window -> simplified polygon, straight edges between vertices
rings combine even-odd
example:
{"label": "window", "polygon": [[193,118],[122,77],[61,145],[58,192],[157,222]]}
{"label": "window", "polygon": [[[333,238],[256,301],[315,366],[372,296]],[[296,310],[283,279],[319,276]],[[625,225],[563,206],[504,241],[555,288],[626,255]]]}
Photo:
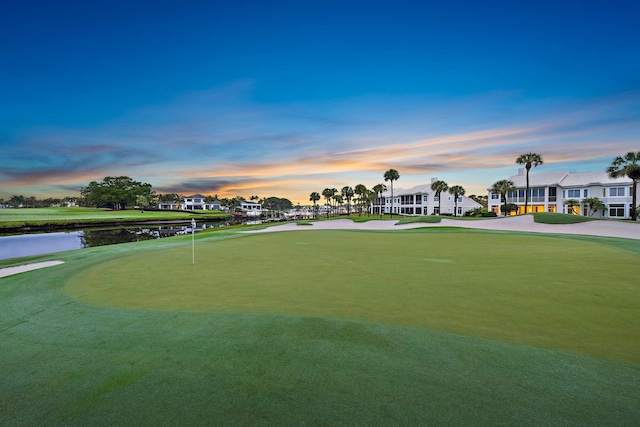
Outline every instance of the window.
{"label": "window", "polygon": [[496,200],[500,199],[500,194],[498,193],[492,192],[491,195],[491,199]]}
{"label": "window", "polygon": [[625,196],[625,188],[623,187],[614,187],[610,188],[610,196],[613,197],[618,197]]}
{"label": "window", "polygon": [[625,212],[624,205],[620,204],[611,204],[609,207],[609,216],[612,217],[624,217]]}
{"label": "window", "polygon": [[423,197],[423,201],[426,202],[428,202],[428,194],[425,194]]}
{"label": "window", "polygon": [[530,194],[532,198],[538,197],[540,198],[544,198],[545,196],[545,188],[531,188],[530,190]]}
{"label": "window", "polygon": [[586,198],[588,197],[588,193],[589,193],[588,189],[584,189],[583,192],[583,197]]}
{"label": "window", "polygon": [[580,193],[582,192],[578,189],[571,189],[567,190],[567,197],[570,198],[580,198]]}

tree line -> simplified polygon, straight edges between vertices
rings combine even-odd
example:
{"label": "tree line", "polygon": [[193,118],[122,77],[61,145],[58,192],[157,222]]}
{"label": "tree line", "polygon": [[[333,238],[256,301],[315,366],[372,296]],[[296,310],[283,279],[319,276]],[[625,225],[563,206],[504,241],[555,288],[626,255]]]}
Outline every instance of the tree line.
{"label": "tree line", "polygon": [[[351,215],[351,207],[353,206],[360,216],[364,210],[369,216],[373,210],[373,206],[377,199],[382,199],[383,193],[387,191],[387,185],[384,183],[379,183],[368,189],[364,184],[359,184],[354,187],[347,186],[343,187],[339,192],[337,188],[325,188],[321,193],[317,192],[312,192],[308,198],[313,204],[314,215],[318,212],[317,202],[324,196],[326,206],[330,209],[327,215],[336,215],[338,209],[346,203],[347,215]],[[447,191],[455,197],[455,207],[454,214],[457,214],[457,208],[458,198],[465,195],[466,191],[462,186],[458,185],[449,186],[445,181],[438,180],[431,183],[431,189],[435,194],[438,199],[438,212],[440,212],[440,194]],[[384,181],[390,183],[391,202],[390,215],[393,218],[394,197],[393,182],[398,180],[400,176],[399,172],[394,169],[390,169],[383,174]],[[487,197],[473,195],[469,197],[486,207],[487,203]],[[382,208],[382,204],[378,203],[378,212],[381,218],[384,213]]]}

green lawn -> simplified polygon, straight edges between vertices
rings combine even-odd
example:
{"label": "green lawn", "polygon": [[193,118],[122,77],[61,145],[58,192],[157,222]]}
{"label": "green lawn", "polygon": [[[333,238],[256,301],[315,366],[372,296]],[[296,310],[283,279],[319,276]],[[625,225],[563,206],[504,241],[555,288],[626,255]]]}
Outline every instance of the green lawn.
{"label": "green lawn", "polygon": [[165,220],[188,220],[194,217],[198,219],[228,217],[229,215],[224,213],[208,211],[200,211],[196,214],[188,212],[164,211],[143,211],[136,209],[118,210],[74,207],[72,208],[40,208],[0,209],[0,230],[10,228],[17,228],[27,226],[60,225],[71,224],[82,224],[118,222],[131,222]]}
{"label": "green lawn", "polygon": [[365,425],[635,425],[640,417],[640,286],[637,281],[640,243],[628,240],[535,235],[446,229],[387,232],[307,231],[245,235],[232,230],[199,235],[196,241],[196,265],[191,265],[191,239],[187,237],[95,248],[30,258],[66,260],[64,265],[0,279],[0,425],[70,424]]}

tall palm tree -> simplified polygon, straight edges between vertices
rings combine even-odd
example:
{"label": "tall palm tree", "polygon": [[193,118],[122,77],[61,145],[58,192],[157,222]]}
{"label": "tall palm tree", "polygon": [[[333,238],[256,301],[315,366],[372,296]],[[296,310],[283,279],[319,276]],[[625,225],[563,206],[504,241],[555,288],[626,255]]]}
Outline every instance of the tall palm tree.
{"label": "tall palm tree", "polygon": [[441,194],[442,192],[446,192],[448,189],[448,184],[445,182],[441,180],[436,180],[438,181],[434,181],[431,185],[431,190],[435,192],[435,196],[438,197],[438,214],[441,214]]}
{"label": "tall palm tree", "polygon": [[448,191],[454,196],[454,206],[455,204],[454,216],[457,216],[457,207],[458,199],[459,197],[464,195],[466,191],[465,190],[462,186],[458,185],[453,185],[455,186],[450,187]]}
{"label": "tall palm tree", "polygon": [[382,205],[382,195],[386,189],[386,185],[381,183],[380,184],[376,184],[372,189],[374,193],[375,193],[379,200],[379,211],[380,217],[381,219],[383,214]]}
{"label": "tall palm tree", "polygon": [[515,186],[513,182],[509,180],[501,180],[494,183],[491,189],[492,193],[499,193],[503,201],[504,211],[504,216],[507,216],[507,194],[516,190]]}
{"label": "tall palm tree", "polygon": [[309,199],[313,204],[313,208],[314,218],[317,218],[317,214],[316,203],[321,197],[319,193],[317,192],[312,192]]}
{"label": "tall palm tree", "polygon": [[528,205],[529,191],[530,187],[529,182],[529,172],[532,167],[536,167],[543,164],[543,159],[539,154],[533,153],[527,153],[521,155],[516,159],[516,163],[521,165],[524,164],[526,171],[526,185],[525,202],[524,213],[527,214]]}
{"label": "tall palm tree", "polygon": [[366,197],[368,190],[363,184],[359,184],[355,186],[354,190],[354,194],[358,196],[359,215],[361,215],[363,206],[364,206]]}
{"label": "tall palm tree", "polygon": [[342,195],[340,194],[336,194],[332,196],[332,198],[334,201],[334,215],[340,215],[340,211],[339,208],[342,204],[344,200]]}
{"label": "tall palm tree", "polygon": [[[336,191],[336,189],[329,188],[325,188],[322,192],[322,196],[325,197],[326,203],[327,206],[331,206],[330,200],[331,200]],[[328,211],[327,216],[329,216],[329,212]]]}
{"label": "tall palm tree", "polygon": [[346,199],[347,203],[347,207],[348,215],[350,215],[350,202],[355,193],[354,192],[353,188],[348,186],[346,186],[341,189],[341,194],[344,199]]}
{"label": "tall palm tree", "polygon": [[632,184],[631,193],[632,197],[631,218],[633,221],[637,221],[637,188],[640,181],[640,151],[635,152],[629,152],[624,156],[617,156],[613,161],[610,167],[608,167],[606,171],[611,178],[617,178],[626,176],[632,180]]}
{"label": "tall palm tree", "polygon": [[398,180],[400,176],[397,170],[393,169],[391,169],[384,173],[384,180],[386,181],[390,181],[391,183],[391,210],[390,208],[391,219],[393,216],[393,206],[394,202],[393,195],[393,181]]}

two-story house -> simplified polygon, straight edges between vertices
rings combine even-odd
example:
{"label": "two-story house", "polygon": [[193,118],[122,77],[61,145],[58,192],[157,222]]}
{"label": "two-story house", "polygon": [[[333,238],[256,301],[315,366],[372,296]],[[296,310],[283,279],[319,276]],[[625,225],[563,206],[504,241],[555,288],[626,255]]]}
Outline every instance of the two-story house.
{"label": "two-story house", "polygon": [[[590,172],[574,173],[566,171],[530,173],[528,212],[551,212],[570,213],[596,217],[617,218],[630,218],[632,199],[631,187],[633,182],[627,178],[610,178],[606,172]],[[507,195],[507,202],[518,205],[518,214],[524,213],[524,208],[526,188],[526,178],[525,169],[519,169],[518,174],[509,178],[517,190]],[[488,209],[499,214],[502,202],[500,194],[493,193],[488,189],[489,194]],[[590,210],[584,199],[598,197],[606,207],[605,211],[600,210],[595,212]],[[567,200],[578,204],[567,204]]]}
{"label": "two-story house", "polygon": [[[438,197],[435,192],[431,189],[431,184],[426,184],[413,187],[409,189],[394,189],[392,201],[390,189],[382,194],[382,198],[376,198],[372,207],[372,213],[390,213],[411,216],[436,215],[440,214],[445,215],[464,216],[467,211],[477,208],[481,208],[482,205],[471,199],[465,196],[460,196],[456,199],[452,194],[445,192]],[[432,183],[438,180],[436,178],[432,178]]]}

